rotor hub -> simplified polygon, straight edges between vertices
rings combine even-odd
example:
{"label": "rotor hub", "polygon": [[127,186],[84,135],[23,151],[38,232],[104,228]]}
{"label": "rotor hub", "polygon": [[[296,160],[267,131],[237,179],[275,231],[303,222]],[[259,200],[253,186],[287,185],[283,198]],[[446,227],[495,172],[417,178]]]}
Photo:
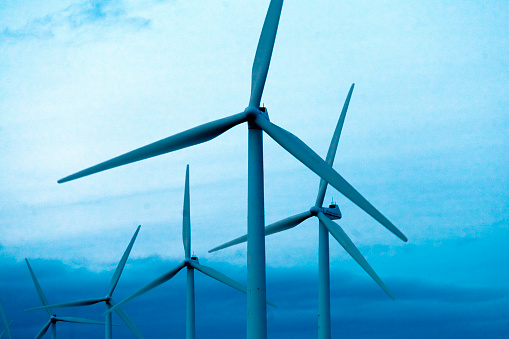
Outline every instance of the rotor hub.
{"label": "rotor hub", "polygon": [[262,106],[257,108],[253,106],[248,106],[244,111],[246,114],[248,122],[249,121],[254,121],[259,114],[260,116],[260,114],[266,118],[269,119],[268,112],[267,108]]}
{"label": "rotor hub", "polygon": [[313,216],[317,216],[318,212],[322,211],[321,210],[319,207],[315,206],[314,206],[310,208],[310,212]]}

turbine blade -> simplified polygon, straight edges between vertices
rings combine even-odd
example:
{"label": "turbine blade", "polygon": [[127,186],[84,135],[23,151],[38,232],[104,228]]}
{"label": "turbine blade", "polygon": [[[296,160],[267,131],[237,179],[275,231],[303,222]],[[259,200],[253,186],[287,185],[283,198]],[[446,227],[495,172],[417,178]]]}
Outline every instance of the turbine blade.
{"label": "turbine blade", "polygon": [[95,304],[106,300],[107,299],[103,297],[101,298],[93,298],[74,301],[56,304],[50,305],[31,308],[24,310],[27,311],[31,311],[43,309],[62,308],[72,307],[87,306]]}
{"label": "turbine blade", "polygon": [[354,244],[341,227],[329,219],[323,212],[319,212],[317,215],[320,220],[328,230],[333,236],[340,244],[350,255],[371,277],[392,299],[396,299],[394,297],[387,287],[374,271],[366,260]]}
{"label": "turbine blade", "polygon": [[142,147],[111,159],[68,176],[59,180],[58,183],[63,183],[106,170],[134,162],[181,149],[208,141],[218,136],[233,127],[247,120],[245,113],[239,113],[234,115],[207,123],[190,129]]}
{"label": "turbine blade", "polygon": [[287,218],[281,220],[266,226],[265,231],[265,236],[269,235],[283,231],[294,227],[298,225],[312,216],[312,214],[309,210],[304,212],[300,213]]}
{"label": "turbine blade", "polygon": [[191,241],[190,224],[190,203],[189,180],[189,164],[186,168],[185,189],[184,195],[183,212],[183,231],[182,229],[183,242],[185,253],[185,258],[188,259],[190,258],[190,245]]}
{"label": "turbine blade", "polygon": [[[129,317],[121,308],[117,308],[115,311],[122,320],[131,330],[138,338],[143,339],[144,339],[143,335],[141,333],[134,323]],[[111,299],[110,300],[110,304],[114,307],[115,305]]]}
{"label": "turbine blade", "polygon": [[263,26],[259,40],[252,69],[252,75],[251,94],[249,106],[259,107],[266,79],[272,54],[279,22],[283,3],[283,0],[271,0]]}
{"label": "turbine blade", "polygon": [[[308,211],[292,216],[269,225],[265,229],[265,236],[280,232],[294,227],[302,222],[312,216],[311,211]],[[209,253],[239,244],[247,241],[247,234],[218,246],[208,251]]]}
{"label": "turbine blade", "polygon": [[[48,306],[49,304],[35,275],[31,267],[27,258],[25,258],[27,265],[33,281],[36,289],[41,301],[44,306]],[[52,315],[52,311],[51,308],[45,308],[50,317]]]}
{"label": "turbine blade", "polygon": [[[337,124],[332,138],[328,152],[326,158],[326,163],[332,167],[337,149],[341,133],[346,115],[351,97],[354,88],[354,84],[352,84],[349,91]],[[322,207],[327,187],[327,182],[321,178],[320,182],[319,189],[316,201],[315,206]]]}
{"label": "turbine blade", "polygon": [[157,278],[126,298],[105,312],[105,314],[117,310],[120,306],[137,297],[164,283],[169,280],[179,272],[186,265],[184,261],[178,265],[178,266]]}
{"label": "turbine blade", "polygon": [[357,191],[340,175],[333,169],[311,149],[307,145],[294,135],[280,127],[272,123],[260,114],[255,118],[255,124],[266,132],[269,136],[310,169],[328,182],[346,197],[362,209],[390,231],[401,239],[406,242],[407,240],[406,236],[398,229],[383,215]]}
{"label": "turbine blade", "polygon": [[43,337],[44,335],[48,330],[51,325],[51,318],[43,327],[35,337],[34,339],[38,339]]}
{"label": "turbine blade", "polygon": [[247,288],[243,285],[216,270],[206,266],[199,264],[192,260],[188,262],[192,267],[198,270],[204,274],[225,284],[244,293],[247,293]]}
{"label": "turbine blade", "polygon": [[216,247],[215,247],[207,252],[210,253],[226,248],[242,243],[247,241],[247,235],[242,235],[244,236],[241,236]]}
{"label": "turbine blade", "polygon": [[12,339],[10,329],[3,306],[0,301],[0,313],[2,320],[4,328],[4,332],[2,334],[6,333],[9,339]]}
{"label": "turbine blade", "polygon": [[129,256],[135,241],[141,227],[141,225],[139,225],[136,230],[132,238],[121,259],[117,267],[111,280],[109,290],[107,296],[110,298],[117,284],[125,266],[127,260]]}
{"label": "turbine blade", "polygon": [[[204,265],[199,264],[195,261],[192,260],[188,262],[192,267],[198,270],[204,274],[225,284],[243,293],[247,294],[247,288],[243,285],[216,270]],[[278,307],[273,302],[266,300],[266,303],[274,307]]]}
{"label": "turbine blade", "polygon": [[100,325],[105,325],[105,322],[101,322],[101,321],[87,319],[83,318],[71,317],[55,317],[55,320],[58,321],[73,323],[89,324]]}

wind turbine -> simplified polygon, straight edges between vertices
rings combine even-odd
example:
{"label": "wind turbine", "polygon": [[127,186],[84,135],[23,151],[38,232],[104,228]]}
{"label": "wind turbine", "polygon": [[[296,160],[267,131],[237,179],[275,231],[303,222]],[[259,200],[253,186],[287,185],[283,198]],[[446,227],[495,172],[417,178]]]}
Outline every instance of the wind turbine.
{"label": "wind turbine", "polygon": [[[0,334],[0,339],[3,338],[4,334],[8,333],[7,334],[8,334],[8,338],[11,339],[12,339],[11,333],[10,335],[10,330],[9,330],[7,328],[3,330],[2,331]],[[11,322],[13,321],[9,322],[8,326],[9,326],[13,323]],[[9,331],[9,332],[6,332],[8,331]]]}
{"label": "wind turbine", "polygon": [[120,306],[129,301],[166,282],[176,275],[179,271],[185,267],[187,268],[186,310],[186,339],[195,339],[195,304],[194,281],[194,269],[195,269],[210,277],[215,279],[246,294],[246,288],[241,284],[212,268],[199,264],[197,256],[191,256],[191,242],[190,219],[190,203],[189,180],[189,165],[187,165],[186,170],[185,187],[183,209],[183,226],[182,233],[185,256],[184,261],[177,266],[146,285],[136,292],[129,296],[106,312],[116,311]]}
{"label": "wind turbine", "polygon": [[[103,322],[81,318],[71,317],[58,317],[52,313],[51,308],[45,307],[45,309],[50,317],[47,323],[43,327],[40,331],[35,337],[35,339],[42,338],[51,326],[51,338],[56,339],[56,323],[60,321],[61,322],[88,324],[104,325],[105,323]],[[39,284],[35,275],[27,259],[25,259],[33,281],[38,294],[44,306],[48,306],[49,305],[40,285]]]}
{"label": "wind turbine", "polygon": [[[92,298],[81,300],[33,308],[26,310],[28,311],[32,310],[45,309],[70,307],[85,306],[96,304],[101,302],[105,302],[106,310],[108,310],[115,305],[112,298],[112,295],[116,287],[132,248],[140,229],[141,225],[140,224],[135,232],[118,265],[111,280],[109,289],[105,297]],[[137,337],[143,339],[143,336],[132,320],[128,316],[122,309],[118,308],[115,310],[118,315]],[[105,339],[112,339],[112,313],[106,313],[105,326]]]}
{"label": "wind turbine", "polygon": [[2,320],[2,324],[3,322],[4,329],[0,334],[0,339],[2,338],[4,334],[7,334],[7,336],[9,339],[13,339],[12,338],[10,330],[10,323],[8,323],[2,303],[0,301],[0,313]]}
{"label": "wind turbine", "polygon": [[[330,284],[329,261],[329,232],[340,244],[389,296],[393,299],[395,298],[371,267],[353,243],[340,226],[331,221],[342,217],[338,207],[322,207],[327,187],[327,182],[321,179],[315,204],[307,211],[297,214],[276,222],[265,227],[265,236],[290,229],[298,225],[309,218],[314,216],[318,218],[319,222],[319,268],[318,339],[331,339],[330,310]],[[352,84],[346,99],[331,142],[326,158],[326,162],[332,167],[339,141],[340,136],[353,90],[355,84]],[[209,250],[209,253],[245,242],[247,239],[247,234]]]}
{"label": "wind turbine", "polygon": [[247,287],[247,339],[267,337],[265,253],[265,239],[263,161],[263,131],[301,162],[317,174],[389,230],[404,241],[408,240],[397,228],[328,164],[296,136],[269,121],[267,110],[260,106],[261,99],[269,67],[282,8],[283,0],[271,0],[263,26],[252,67],[251,93],[248,106],[243,112],[204,124],[155,142],[58,180],[59,184],[116,167],[181,149],[208,141],[220,135],[236,125],[248,122],[248,184],[247,267],[248,274]]}

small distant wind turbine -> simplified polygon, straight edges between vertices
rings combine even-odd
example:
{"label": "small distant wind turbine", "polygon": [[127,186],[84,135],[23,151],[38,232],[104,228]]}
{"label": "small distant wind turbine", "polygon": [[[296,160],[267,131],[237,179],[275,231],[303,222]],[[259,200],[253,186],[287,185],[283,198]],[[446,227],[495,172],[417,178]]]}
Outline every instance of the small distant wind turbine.
{"label": "small distant wind turbine", "polygon": [[[8,333],[6,329],[4,329],[4,331],[3,329],[1,333],[0,331],[0,339],[4,337],[3,336],[7,333],[8,334],[8,338],[11,339],[12,339],[12,336],[10,334],[10,329]],[[8,325],[9,327],[12,323],[12,321],[8,323]]]}
{"label": "small distant wind turbine", "polygon": [[247,339],[262,339],[267,337],[266,295],[264,198],[263,171],[263,131],[287,151],[389,230],[404,241],[408,241],[406,236],[398,229],[328,164],[302,141],[291,133],[269,121],[268,113],[265,107],[260,107],[261,99],[270,63],[282,8],[283,0],[271,0],[258,43],[252,69],[251,92],[248,106],[243,112],[204,124],[155,142],[60,179],[57,183],[62,183],[120,166],[206,142],[211,140],[237,125],[247,122],[248,126],[248,184],[247,269],[248,273],[247,288]]}
{"label": "small distant wind turbine", "polygon": [[246,294],[246,287],[212,268],[199,264],[197,256],[191,256],[191,242],[190,219],[190,203],[189,180],[189,165],[187,165],[186,170],[185,187],[183,209],[183,230],[182,232],[185,255],[185,260],[176,267],[154,280],[113,307],[108,312],[112,312],[125,303],[145,293],[169,280],[176,275],[179,271],[185,267],[187,268],[186,312],[186,339],[195,339],[195,304],[194,281],[194,268],[206,275],[242,292]]}
{"label": "small distant wind turbine", "polygon": [[[26,310],[28,311],[42,309],[61,308],[68,307],[87,306],[103,302],[105,302],[106,310],[108,310],[116,304],[113,302],[112,295],[116,287],[132,248],[140,229],[141,225],[140,224],[135,232],[118,265],[112,277],[107,295],[103,297],[80,300],[33,308]],[[118,315],[138,338],[143,339],[143,336],[132,320],[128,316],[120,307],[115,310]],[[105,339],[112,339],[112,313],[106,313],[105,326]]]}
{"label": "small distant wind turbine", "polygon": [[[312,216],[319,218],[319,286],[318,339],[331,339],[330,322],[330,284],[329,261],[329,240],[328,233],[330,232],[333,236],[340,244],[389,296],[394,299],[392,294],[371,267],[351,240],[339,225],[331,221],[332,220],[341,218],[341,214],[338,208],[332,208],[322,207],[327,187],[327,182],[321,179],[315,204],[309,210],[284,219],[269,225],[265,229],[265,236],[293,228]],[[352,84],[346,99],[331,142],[326,158],[326,162],[332,167],[339,141],[340,136],[353,90],[355,84]],[[248,236],[244,235],[214,248],[208,251],[212,252],[245,242]]]}
{"label": "small distant wind turbine", "polygon": [[[0,339],[6,334],[9,339],[13,339],[12,338],[10,330],[10,324],[7,320],[3,306],[1,302],[0,303],[0,313],[2,320],[4,328],[4,329],[0,334]],[[12,324],[12,321],[11,322]]]}
{"label": "small distant wind turbine", "polygon": [[[51,309],[46,307],[45,309],[50,317],[47,323],[43,327],[40,331],[35,337],[35,339],[42,338],[51,326],[51,338],[56,339],[56,323],[60,321],[61,322],[77,323],[86,324],[105,325],[105,323],[103,322],[81,318],[71,317],[58,317],[52,313]],[[49,305],[40,285],[39,284],[35,275],[27,259],[25,258],[26,262],[39,297],[44,306],[48,306]]]}

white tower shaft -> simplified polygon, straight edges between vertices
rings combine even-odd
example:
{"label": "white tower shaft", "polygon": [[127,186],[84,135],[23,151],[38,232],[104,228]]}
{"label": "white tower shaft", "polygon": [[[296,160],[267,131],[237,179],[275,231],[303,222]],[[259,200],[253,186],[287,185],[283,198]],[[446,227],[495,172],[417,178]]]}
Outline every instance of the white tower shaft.
{"label": "white tower shaft", "polygon": [[263,143],[262,130],[250,125],[248,131],[248,199],[247,254],[247,269],[248,273],[247,288],[247,339],[267,339],[266,291],[265,252],[264,190],[263,167]]}

